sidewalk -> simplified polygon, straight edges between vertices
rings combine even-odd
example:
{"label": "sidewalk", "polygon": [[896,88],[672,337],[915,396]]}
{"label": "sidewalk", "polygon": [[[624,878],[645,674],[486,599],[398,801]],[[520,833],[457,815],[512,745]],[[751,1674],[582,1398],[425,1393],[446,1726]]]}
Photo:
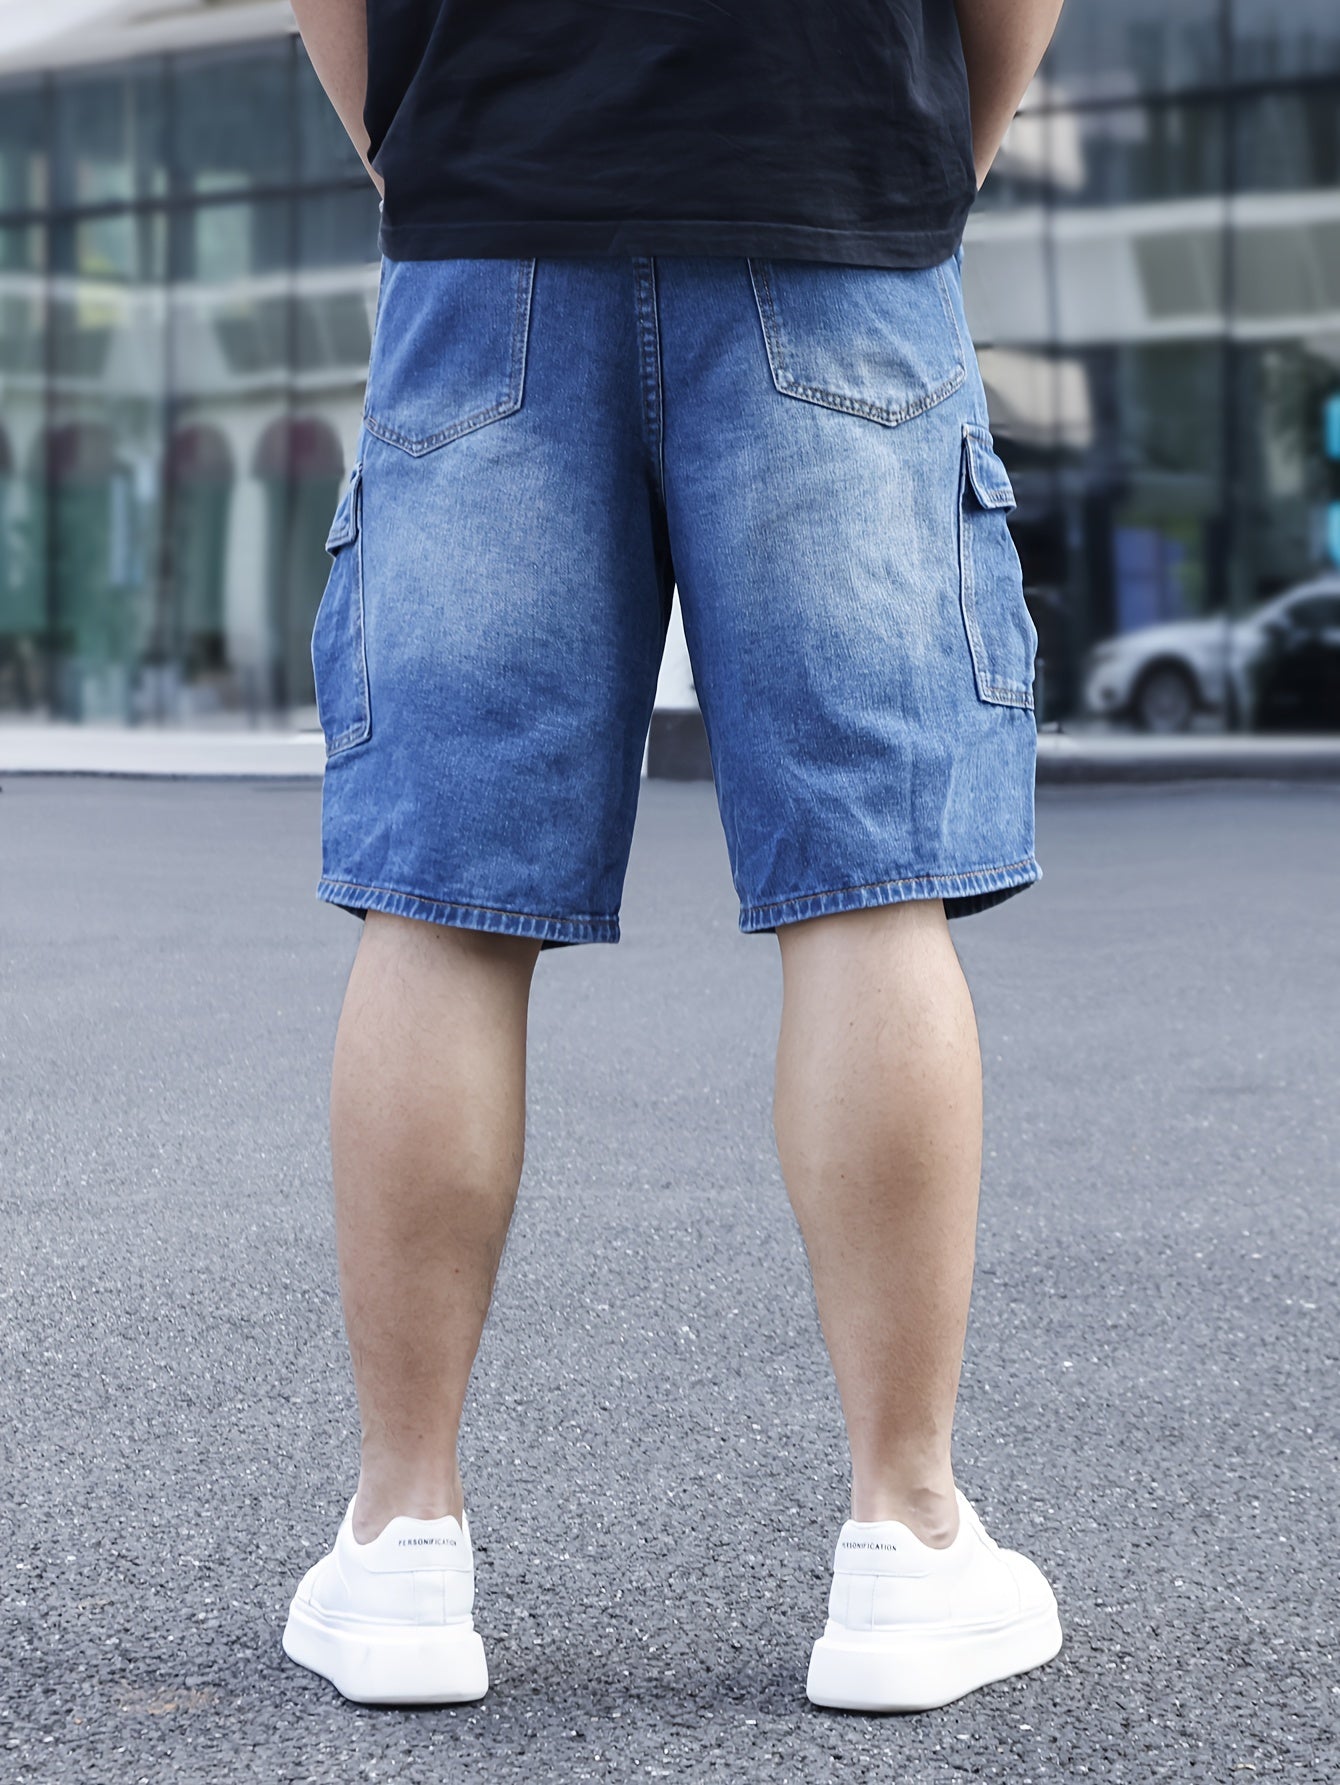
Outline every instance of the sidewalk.
{"label": "sidewalk", "polygon": [[1037,783],[1161,782],[1198,778],[1262,778],[1292,780],[1340,780],[1340,733],[1311,735],[1202,734],[1165,737],[1044,730],[1038,733]]}
{"label": "sidewalk", "polygon": [[[240,731],[128,728],[50,724],[0,724],[0,775],[47,774],[216,778],[321,777],[324,767],[324,741],[319,731],[248,730]],[[1038,737],[1037,783],[1172,781],[1190,778],[1259,778],[1340,781],[1340,734],[1309,736],[1195,735],[1167,738],[1043,730]],[[706,778],[709,772],[704,748],[699,774],[688,778]]]}

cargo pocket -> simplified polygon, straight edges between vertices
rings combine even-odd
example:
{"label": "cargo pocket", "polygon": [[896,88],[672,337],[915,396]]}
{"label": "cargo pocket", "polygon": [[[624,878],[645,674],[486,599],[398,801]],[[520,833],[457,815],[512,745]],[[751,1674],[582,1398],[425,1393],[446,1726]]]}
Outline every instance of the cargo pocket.
{"label": "cargo pocket", "polygon": [[365,644],[361,533],[362,465],[354,466],[328,533],[326,549],[334,561],[314,621],[311,650],[318,716],[325,738],[327,759],[364,741],[370,736],[371,720]]}
{"label": "cargo pocket", "polygon": [[967,376],[967,357],[942,267],[905,270],[792,260],[749,259],[748,264],[773,382],[781,394],[895,427],[920,414],[959,390]]}
{"label": "cargo pocket", "polygon": [[535,259],[452,258],[439,261],[383,261],[363,420],[369,433],[415,457],[429,453],[460,437],[517,411],[522,405]]}
{"label": "cargo pocket", "polygon": [[977,424],[964,423],[959,496],[960,593],[963,619],[979,697],[984,702],[1032,709],[1037,633],[1024,598],[1021,566],[1005,517],[1017,505],[1006,468],[995,452],[989,430]]}

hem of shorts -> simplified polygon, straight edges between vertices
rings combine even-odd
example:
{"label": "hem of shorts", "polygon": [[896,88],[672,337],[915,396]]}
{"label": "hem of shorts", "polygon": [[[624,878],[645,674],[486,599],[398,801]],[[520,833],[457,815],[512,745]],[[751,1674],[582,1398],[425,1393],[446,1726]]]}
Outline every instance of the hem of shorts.
{"label": "hem of shorts", "polygon": [[617,943],[621,937],[618,916],[557,917],[475,905],[462,901],[442,900],[400,890],[344,881],[324,876],[318,881],[315,897],[357,915],[370,910],[424,919],[447,925],[521,936],[557,944],[596,942]]}
{"label": "hem of shorts", "polygon": [[1043,879],[1043,870],[1032,855],[1016,862],[952,874],[911,876],[826,891],[777,901],[741,905],[739,928],[744,933],[771,933],[780,924],[852,910],[877,907],[903,901],[943,899],[947,918],[965,916],[991,907]]}
{"label": "hem of shorts", "polygon": [[971,204],[956,208],[948,222],[935,228],[837,229],[761,221],[659,219],[587,220],[523,219],[494,221],[393,223],[381,222],[379,251],[390,260],[427,260],[459,257],[708,255],[792,258],[900,269],[916,269],[941,264],[958,250]]}

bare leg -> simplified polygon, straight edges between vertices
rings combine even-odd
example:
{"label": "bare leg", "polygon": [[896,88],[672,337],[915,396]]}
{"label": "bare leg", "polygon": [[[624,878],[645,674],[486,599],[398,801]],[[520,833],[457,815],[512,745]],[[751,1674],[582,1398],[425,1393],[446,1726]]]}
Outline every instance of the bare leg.
{"label": "bare leg", "polygon": [[785,985],[773,1114],[780,1164],[807,1249],[821,1326],[831,1357],[848,1432],[852,1463],[851,1517],[861,1520],[899,1519],[937,1548],[952,1541],[958,1526],[951,1458],[951,1434],[970,1299],[982,1149],[982,1083],[975,1014],[940,900],[922,900],[827,916],[778,927]]}
{"label": "bare leg", "polygon": [[526,1029],[531,978],[540,949],[538,941],[370,912],[353,966],[338,1026],[331,1082],[331,1141],[340,1286],[362,1426],[362,1446],[354,1525],[355,1540],[368,1543],[393,1515],[461,1517],[464,1497],[455,1450],[462,1409],[517,1193],[524,1154]]}

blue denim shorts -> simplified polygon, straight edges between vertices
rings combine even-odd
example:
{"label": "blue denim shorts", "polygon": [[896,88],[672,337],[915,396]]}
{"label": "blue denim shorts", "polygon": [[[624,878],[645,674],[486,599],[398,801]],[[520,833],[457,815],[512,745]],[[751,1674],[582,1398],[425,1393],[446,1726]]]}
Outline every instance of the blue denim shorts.
{"label": "blue denim shorts", "polygon": [[677,587],[743,931],[909,899],[940,899],[950,919],[987,909],[1042,877],[1034,855],[1035,633],[1006,519],[1016,499],[994,444],[961,298],[961,249],[941,266],[905,271],[782,259],[671,256],[384,261],[356,459],[328,535],[331,570],[311,636],[318,712],[326,743],[319,898],[361,915],[370,909],[565,944],[614,942],[667,623]]}

